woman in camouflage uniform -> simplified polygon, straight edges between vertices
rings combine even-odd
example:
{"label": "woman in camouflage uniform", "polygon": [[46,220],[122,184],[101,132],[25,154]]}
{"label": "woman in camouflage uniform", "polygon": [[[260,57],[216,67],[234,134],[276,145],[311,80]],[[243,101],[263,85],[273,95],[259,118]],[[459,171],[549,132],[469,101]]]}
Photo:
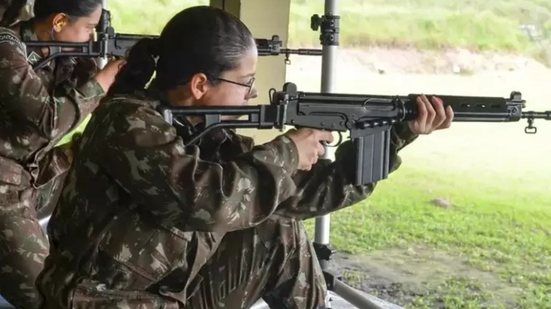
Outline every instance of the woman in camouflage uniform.
{"label": "woman in camouflage uniform", "polygon": [[[132,50],[111,91],[113,95],[95,113],[84,133],[77,153],[79,160],[69,174],[67,184],[48,228],[52,248],[38,283],[48,308],[248,308],[261,297],[273,308],[324,308],[326,289],[320,266],[300,220],[328,213],[365,199],[376,185],[354,186],[351,145],[348,141],[338,148],[335,162],[317,159],[324,153],[320,141],[332,141],[330,133],[309,129],[293,130],[264,145],[253,147],[251,139],[225,129],[216,130],[202,138],[197,144],[190,145],[185,142],[202,127],[199,119],[189,118],[176,128],[168,124],[157,110],[160,105],[179,106],[246,105],[249,99],[256,97],[254,82],[257,58],[256,46],[250,31],[236,18],[221,10],[209,7],[194,7],[180,12],[166,25],[158,40],[142,40]],[[403,126],[397,126],[392,133],[392,169],[399,165],[398,151],[418,134],[448,127],[453,117],[451,109],[445,110],[440,99],[419,97],[420,117]],[[155,91],[143,90],[156,71]]]}
{"label": "woman in camouflage uniform", "polygon": [[24,22],[14,24],[9,28],[0,27],[0,266],[0,294],[17,307],[36,308],[40,302],[34,281],[42,269],[44,260],[49,251],[47,239],[38,222],[36,212],[41,204],[39,191],[47,188],[42,197],[47,200],[61,189],[63,177],[70,165],[72,155],[69,147],[53,148],[67,132],[75,127],[95,108],[110,86],[118,70],[119,63],[111,63],[104,70],[97,72],[95,63],[89,59],[66,58],[53,61],[42,69],[34,70],[30,65],[48,55],[48,49],[27,50],[24,40],[84,42],[89,40],[102,11],[102,0],[36,0],[34,8],[34,18]]}

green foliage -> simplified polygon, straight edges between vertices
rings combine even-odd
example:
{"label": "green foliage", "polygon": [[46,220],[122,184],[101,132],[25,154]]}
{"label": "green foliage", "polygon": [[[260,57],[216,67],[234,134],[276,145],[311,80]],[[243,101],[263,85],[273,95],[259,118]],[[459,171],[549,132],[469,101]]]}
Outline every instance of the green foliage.
{"label": "green foliage", "polygon": [[[551,300],[547,297],[551,291],[551,193],[547,188],[548,179],[543,171],[528,183],[522,184],[497,182],[493,177],[470,177],[449,171],[424,166],[422,161],[410,160],[388,179],[380,183],[372,197],[359,204],[332,214],[331,237],[332,244],[340,251],[355,254],[364,254],[388,248],[410,248],[417,245],[442,251],[466,259],[471,266],[484,272],[494,273],[511,286],[522,291],[516,299],[517,307],[528,308],[548,308],[551,304]],[[419,296],[411,305],[416,308],[432,308],[437,304],[443,304],[447,308],[479,308],[491,291],[488,287],[480,285],[473,287],[474,282],[466,282],[459,278],[453,278],[437,287],[429,287],[432,292]],[[443,208],[433,205],[430,201],[436,197],[445,197],[452,203],[451,208]],[[307,224],[311,233],[313,221]],[[529,203],[524,199],[529,195]],[[514,195],[509,189],[514,188]]]}
{"label": "green foliage", "polygon": [[208,5],[209,0],[157,0],[153,1],[141,0],[126,1],[118,0],[110,0],[109,7],[112,13],[112,22],[117,32],[125,33],[148,34],[159,34],[163,26],[177,13],[187,7],[198,5]]}
{"label": "green foliage", "polygon": [[[466,48],[474,50],[501,50],[523,52],[546,62],[550,61],[547,51],[551,45],[545,40],[551,39],[551,2],[543,0],[537,1],[517,0],[513,1],[501,0],[488,1],[480,0],[463,1],[441,0],[391,0],[387,1],[375,0],[343,0],[339,2],[341,19],[341,46],[364,46],[373,45],[396,46],[412,46],[425,49],[458,48]],[[322,2],[314,1],[292,1],[290,21],[290,45],[319,46],[318,35],[309,28],[309,19],[312,14],[323,12]],[[520,29],[523,24],[535,25],[542,36],[533,41]]]}

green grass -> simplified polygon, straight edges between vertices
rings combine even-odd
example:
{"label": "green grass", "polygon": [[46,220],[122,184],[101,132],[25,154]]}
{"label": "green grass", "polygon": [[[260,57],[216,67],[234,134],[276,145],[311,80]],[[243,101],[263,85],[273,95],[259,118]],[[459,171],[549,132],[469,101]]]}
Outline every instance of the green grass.
{"label": "green grass", "polygon": [[[551,6],[549,1],[505,0],[486,1],[482,0],[461,1],[443,0],[391,0],[387,1],[377,0],[364,1],[352,0],[341,0],[339,4],[341,20],[341,45],[346,46],[411,46],[424,49],[463,48],[474,50],[501,50],[525,53],[544,61],[550,61],[548,50],[551,37]],[[289,45],[319,46],[318,34],[310,30],[309,19],[313,13],[323,13],[323,2],[304,1],[292,1],[290,22]],[[540,31],[541,35],[537,42],[533,42],[518,27],[523,24],[535,24]]]}
{"label": "green grass", "polygon": [[[521,248],[535,250],[532,256],[546,257],[539,254],[551,249],[551,240],[545,238],[551,234],[551,192],[529,188],[532,192],[524,192],[523,188],[517,188],[512,195],[508,188],[497,188],[486,180],[472,179],[449,172],[440,172],[423,168],[413,168],[414,162],[409,162],[387,180],[380,182],[373,196],[356,206],[337,212],[334,216],[336,233],[332,234],[336,245],[343,250],[353,253],[363,253],[384,247],[404,245],[411,241],[420,241],[439,246],[460,247],[476,255],[478,249],[485,246],[495,246],[507,253],[503,258],[521,253]],[[429,201],[438,197],[444,197],[450,200],[454,206],[450,210],[433,206]],[[538,247],[543,243],[546,247]],[[524,235],[523,230],[529,232]],[[501,186],[502,182],[495,185]]]}
{"label": "green grass", "polygon": [[[332,216],[332,244],[340,251],[355,254],[367,254],[374,251],[389,248],[409,248],[419,245],[446,252],[466,259],[471,266],[482,271],[494,273],[512,286],[524,290],[516,300],[518,305],[527,308],[543,308],[551,306],[551,300],[545,296],[551,294],[551,193],[548,189],[549,177],[542,174],[540,178],[531,178],[531,185],[519,186],[493,181],[487,178],[470,177],[450,171],[434,170],[426,166],[419,168],[413,166],[423,163],[413,161],[403,166],[387,180],[380,183],[372,197],[354,206],[338,212]],[[443,302],[448,307],[480,307],[485,296],[492,291],[482,286],[477,286],[477,293],[464,289],[462,279],[451,278],[427,295],[418,297],[412,305],[416,307]],[[432,205],[430,201],[437,197],[446,197],[454,205],[447,209]],[[513,195],[510,188],[515,188]]]}
{"label": "green grass", "polygon": [[108,5],[111,12],[113,25],[117,32],[125,33],[146,34],[159,34],[164,26],[170,19],[174,15],[185,8],[197,5],[208,5],[209,0],[153,0],[155,1],[139,0],[126,1],[120,0],[110,0]]}
{"label": "green grass", "polygon": [[[430,309],[436,306],[447,308],[480,308],[482,303],[490,302],[491,292],[487,290],[483,284],[475,280],[470,280],[462,278],[451,278],[440,284],[433,287],[431,292],[426,295],[416,297],[409,307]],[[490,306],[490,308],[499,308],[502,306]]]}

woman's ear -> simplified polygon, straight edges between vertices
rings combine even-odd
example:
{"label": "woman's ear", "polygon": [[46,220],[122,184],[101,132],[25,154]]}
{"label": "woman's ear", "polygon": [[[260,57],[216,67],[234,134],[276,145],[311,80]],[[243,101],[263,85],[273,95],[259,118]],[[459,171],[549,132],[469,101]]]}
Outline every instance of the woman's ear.
{"label": "woman's ear", "polygon": [[69,17],[64,13],[57,13],[59,14],[55,14],[52,19],[52,28],[55,32],[59,32],[66,26],[69,21]]}
{"label": "woman's ear", "polygon": [[197,73],[192,76],[192,77],[189,84],[189,89],[192,96],[195,101],[197,101],[201,99],[206,93],[210,88],[211,86],[210,82],[207,76],[203,73]]}

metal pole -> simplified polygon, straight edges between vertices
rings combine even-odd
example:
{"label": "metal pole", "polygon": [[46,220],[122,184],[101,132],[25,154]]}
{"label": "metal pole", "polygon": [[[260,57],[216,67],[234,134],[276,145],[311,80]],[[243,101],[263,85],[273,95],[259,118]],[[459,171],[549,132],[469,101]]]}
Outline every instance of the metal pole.
{"label": "metal pole", "polygon": [[[322,48],[322,61],[321,84],[321,93],[330,93],[334,92],[334,81],[336,78],[336,62],[338,49],[338,45],[328,45],[324,44]],[[315,243],[322,245],[329,245],[330,239],[330,214],[316,218],[315,226]],[[325,15],[328,16],[338,15],[337,8],[337,0],[325,0]],[[333,159],[329,151],[328,147],[325,147],[325,153],[324,158],[329,159]],[[325,261],[322,261],[322,268],[324,268]]]}
{"label": "metal pole", "polygon": [[[325,0],[325,15],[321,20],[321,34],[320,38],[322,45],[322,60],[321,93],[334,93],[335,85],[335,81],[337,77],[337,67],[336,63],[338,51],[340,24],[338,15],[337,4],[338,0]],[[346,285],[327,272],[329,260],[322,258],[320,264],[323,271],[332,278],[331,282],[327,282],[331,290],[348,302],[362,309],[377,309],[382,307],[369,299],[364,295],[353,288]],[[315,229],[315,245],[324,246],[328,249],[330,242],[330,215],[327,215],[316,218]],[[326,146],[324,158],[329,159],[334,159],[328,150]],[[373,297],[374,301],[378,298]],[[327,254],[327,250],[324,254],[323,255]]]}
{"label": "metal pole", "polygon": [[[398,306],[395,307],[385,302],[378,304],[372,301],[365,295],[361,293],[357,290],[337,280],[336,279],[334,286],[334,292],[341,297],[347,301],[351,304],[358,308],[365,309],[370,309],[393,308],[401,308]],[[384,307],[385,305],[389,305],[389,307]],[[378,301],[375,298],[374,301]]]}
{"label": "metal pole", "polygon": [[[336,68],[336,62],[338,50],[338,45],[324,45],[323,48],[322,62],[321,91],[323,93],[331,93],[335,92],[334,87],[337,73]],[[337,5],[337,0],[325,0],[325,16],[338,16]]]}

